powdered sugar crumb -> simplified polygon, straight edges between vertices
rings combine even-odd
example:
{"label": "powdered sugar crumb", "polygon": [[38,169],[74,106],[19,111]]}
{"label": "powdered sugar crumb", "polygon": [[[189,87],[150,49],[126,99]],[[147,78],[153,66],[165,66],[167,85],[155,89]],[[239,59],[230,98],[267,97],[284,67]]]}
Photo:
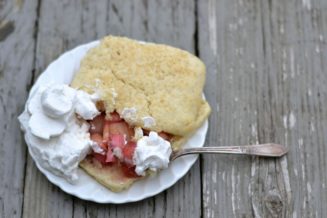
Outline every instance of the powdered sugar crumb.
{"label": "powdered sugar crumb", "polygon": [[124,108],[122,111],[121,115],[123,119],[130,121],[135,121],[136,117],[136,115],[137,109],[133,107],[129,108]]}
{"label": "powdered sugar crumb", "polygon": [[154,126],[156,123],[154,118],[150,116],[145,116],[147,117],[143,117],[142,119],[144,123],[144,127],[148,127],[147,128]]}

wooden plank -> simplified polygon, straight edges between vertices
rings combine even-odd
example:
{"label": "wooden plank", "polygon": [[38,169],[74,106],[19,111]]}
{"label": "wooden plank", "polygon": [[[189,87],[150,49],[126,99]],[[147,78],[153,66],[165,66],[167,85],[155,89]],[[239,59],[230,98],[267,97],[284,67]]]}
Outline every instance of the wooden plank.
{"label": "wooden plank", "polygon": [[[260,18],[254,1],[249,2],[244,5],[236,1],[201,1],[199,5],[199,48],[200,56],[205,62],[207,66],[207,79],[206,92],[210,103],[214,109],[210,119],[210,126],[207,145],[241,145],[258,141],[257,132],[256,99],[256,88],[255,84],[256,72],[256,59],[262,56],[261,50],[255,47],[260,43],[261,25],[257,23]],[[252,213],[249,189],[251,174],[251,158],[222,155],[218,156],[209,155],[202,157],[203,187],[203,217],[251,217]]]}
{"label": "wooden plank", "polygon": [[22,112],[27,94],[30,85],[33,67],[34,55],[34,30],[36,15],[37,2],[31,1],[21,3],[14,1],[0,1],[0,118],[1,116],[0,128],[0,217],[21,217],[23,200],[24,176],[26,157],[26,149],[17,119],[17,116]]}
{"label": "wooden plank", "polygon": [[[194,12],[194,2],[185,0],[173,1],[117,1],[99,1],[95,4],[89,1],[61,1],[42,0],[40,4],[40,13],[37,38],[36,63],[36,74],[41,73],[49,63],[64,51],[86,42],[99,38],[107,34],[122,35],[142,40],[170,44],[194,52],[195,17]],[[36,168],[33,162],[29,157],[25,183],[24,217],[134,217],[170,217],[174,216],[185,217],[199,217],[201,212],[201,200],[200,172],[199,163],[195,164],[190,173],[186,176],[172,188],[157,196],[140,202],[124,205],[103,205],[83,201],[65,194],[46,180]]]}
{"label": "wooden plank", "polygon": [[200,57],[205,60],[208,67],[208,84],[206,89],[210,103],[217,107],[210,119],[211,123],[208,144],[230,145],[272,141],[284,144],[291,150],[288,156],[279,160],[225,156],[207,156],[202,159],[203,181],[203,217],[322,217],[327,213],[324,204],[327,195],[326,182],[327,171],[326,158],[326,136],[325,131],[327,127],[325,106],[326,102],[326,59],[326,20],[327,14],[325,1],[267,1],[211,1],[199,1],[199,47]]}

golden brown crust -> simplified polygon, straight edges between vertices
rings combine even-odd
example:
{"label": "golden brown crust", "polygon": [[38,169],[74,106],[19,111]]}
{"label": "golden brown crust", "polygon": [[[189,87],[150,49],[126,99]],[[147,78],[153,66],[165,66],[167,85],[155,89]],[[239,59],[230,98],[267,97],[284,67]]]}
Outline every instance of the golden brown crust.
{"label": "golden brown crust", "polygon": [[[72,83],[73,87],[82,89],[89,92],[99,89],[105,102],[107,113],[116,110],[121,115],[124,108],[136,108],[136,113],[134,119],[127,120],[130,124],[156,131],[164,131],[171,134],[181,136],[188,136],[198,128],[208,116],[210,112],[210,108],[207,102],[202,99],[202,92],[205,80],[205,66],[200,60],[188,52],[175,48],[169,46],[149,43],[145,44],[127,38],[108,36],[101,41],[100,45],[90,50],[82,61],[80,69],[77,73]],[[155,118],[156,125],[151,127],[145,127],[142,118],[148,116]],[[118,95],[114,98],[115,93]]]}
{"label": "golden brown crust", "polygon": [[140,178],[130,178],[126,177],[122,171],[121,167],[117,165],[112,165],[104,166],[102,165],[94,159],[90,157],[86,157],[80,164],[80,167],[83,169],[91,176],[100,183],[109,189],[114,192],[120,192],[130,187],[133,183],[139,179]]}

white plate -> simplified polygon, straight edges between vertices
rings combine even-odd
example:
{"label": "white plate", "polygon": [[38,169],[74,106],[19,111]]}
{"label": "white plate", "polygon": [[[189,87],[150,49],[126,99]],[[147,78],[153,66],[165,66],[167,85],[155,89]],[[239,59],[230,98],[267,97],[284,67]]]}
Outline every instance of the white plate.
{"label": "white plate", "polygon": [[[38,168],[51,182],[59,187],[64,191],[79,198],[100,203],[113,203],[117,204],[137,201],[156,195],[176,183],[179,179],[185,175],[197,159],[198,155],[190,155],[179,158],[171,163],[168,169],[162,171],[153,177],[144,179],[136,182],[128,189],[119,193],[112,192],[97,182],[83,171],[84,170],[79,169],[79,181],[75,184],[71,184],[64,179],[53,174],[41,167],[30,150],[28,151],[36,163]],[[79,69],[80,61],[89,49],[99,44],[99,41],[95,41],[90,43],[79,46],[65,53],[49,65],[47,69],[42,73],[32,88],[30,94],[34,92],[39,85],[47,84],[51,81],[68,84],[72,81],[74,74]],[[185,147],[203,147],[208,126],[207,120],[188,141],[185,145]]]}

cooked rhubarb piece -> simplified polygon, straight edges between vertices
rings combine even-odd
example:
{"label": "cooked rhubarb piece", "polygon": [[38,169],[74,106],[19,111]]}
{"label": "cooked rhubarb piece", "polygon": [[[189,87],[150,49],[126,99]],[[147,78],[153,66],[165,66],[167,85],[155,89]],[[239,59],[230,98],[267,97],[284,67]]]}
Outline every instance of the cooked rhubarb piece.
{"label": "cooked rhubarb piece", "polygon": [[134,165],[130,165],[122,163],[121,166],[122,170],[126,177],[133,178],[135,178],[140,177],[140,176],[136,174],[135,170],[135,166]]}
{"label": "cooked rhubarb piece", "polygon": [[130,141],[123,147],[122,154],[123,152],[123,157],[125,162],[131,164],[133,163],[133,157],[136,146],[136,143],[132,141]]}
{"label": "cooked rhubarb piece", "polygon": [[102,164],[106,164],[106,155],[101,154],[97,153],[94,153],[92,154],[94,158],[100,162]]}
{"label": "cooked rhubarb piece", "polygon": [[[135,166],[133,163],[133,158],[135,150],[137,143],[133,140],[134,133],[134,129],[128,125],[128,123],[121,118],[117,112],[111,112],[109,118],[105,118],[104,113],[97,116],[94,120],[90,121],[91,126],[90,131],[91,135],[91,139],[104,149],[105,153],[101,154],[94,152],[91,155],[99,162],[105,167],[116,165],[122,170],[123,174],[128,178],[136,178],[141,176],[136,174],[135,170]],[[157,134],[163,138],[169,141],[173,136],[170,134],[162,131]],[[144,135],[149,135],[149,130],[142,129]]]}
{"label": "cooked rhubarb piece", "polygon": [[109,144],[112,149],[117,148],[117,147],[122,149],[126,143],[125,138],[125,136],[120,134],[111,134],[109,138],[110,138],[109,140]]}
{"label": "cooked rhubarb piece", "polygon": [[168,141],[170,141],[172,137],[172,135],[168,133],[162,131],[158,133],[159,136]]}
{"label": "cooked rhubarb piece", "polygon": [[111,113],[110,114],[110,119],[108,119],[109,121],[114,122],[118,122],[122,121],[122,120],[120,116],[117,112],[113,112]]}
{"label": "cooked rhubarb piece", "polygon": [[103,140],[103,139],[102,135],[101,135],[97,133],[93,133],[95,134],[91,134],[90,138],[95,142],[102,148],[105,150],[107,150],[107,145]]}
{"label": "cooked rhubarb piece", "polygon": [[111,149],[108,149],[106,156],[106,158],[105,162],[108,163],[112,163],[116,162],[116,158],[113,153]]}
{"label": "cooked rhubarb piece", "polygon": [[126,122],[122,121],[123,122],[118,122],[110,123],[109,128],[110,135],[111,134],[117,134],[124,135],[126,136],[126,140],[128,141],[132,138],[134,134],[134,130],[128,126],[128,124]]}
{"label": "cooked rhubarb piece", "polygon": [[89,130],[91,134],[96,133],[102,134],[103,130],[103,127],[105,118],[104,114],[101,114],[97,116],[96,117],[88,123],[90,123],[90,128]]}
{"label": "cooked rhubarb piece", "polygon": [[109,141],[110,131],[110,121],[106,120],[105,120],[103,128],[103,134],[102,132],[103,138],[103,140],[107,143]]}

